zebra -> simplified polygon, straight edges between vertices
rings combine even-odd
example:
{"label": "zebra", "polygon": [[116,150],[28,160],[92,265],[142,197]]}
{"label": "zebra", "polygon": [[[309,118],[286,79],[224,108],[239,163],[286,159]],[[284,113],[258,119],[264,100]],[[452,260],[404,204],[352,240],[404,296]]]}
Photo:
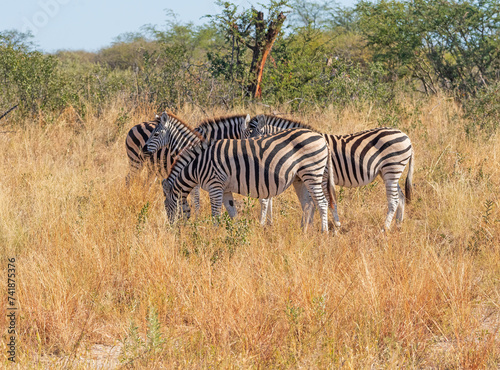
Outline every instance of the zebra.
{"label": "zebra", "polygon": [[[129,131],[126,138],[126,151],[129,162],[129,172],[126,177],[126,184],[129,185],[131,179],[137,175],[143,168],[146,164],[150,166],[153,173],[157,173],[163,178],[167,178],[171,161],[166,161],[168,147],[163,146],[144,154],[143,148],[146,143],[155,129],[161,121],[161,117],[157,115],[153,121],[144,122],[133,127]],[[246,131],[247,125],[250,119],[250,115],[233,115],[233,116],[205,119],[193,130],[209,141],[226,138],[242,138]],[[178,121],[184,125],[186,125],[182,120],[171,113],[166,114],[172,122]],[[168,118],[163,121],[167,122]]]}
{"label": "zebra", "polygon": [[[208,142],[214,141],[225,138],[234,139],[241,138],[247,131],[247,124],[250,120],[250,115],[235,115],[223,117],[211,118],[204,120],[193,130],[178,118],[172,114],[163,113],[156,125],[150,133],[149,137],[142,146],[141,151],[141,155],[146,158],[153,158],[155,163],[160,163],[161,175],[166,178],[176,155],[187,145],[196,141],[201,138]],[[199,187],[196,187],[193,192],[195,208],[198,212],[200,207],[199,196]],[[233,202],[225,204],[231,209],[231,213],[235,212]]]}
{"label": "zebra", "polygon": [[[126,185],[129,186],[131,179],[136,176],[143,168],[145,164],[150,166],[153,171],[151,172],[159,172],[161,175],[163,169],[159,164],[158,160],[162,154],[159,152],[153,156],[144,157],[142,153],[142,148],[159,122],[160,118],[157,114],[155,120],[141,123],[136,125],[130,129],[126,137],[125,143],[127,156],[129,160],[129,172],[126,177]],[[166,172],[163,177],[166,177]]]}
{"label": "zebra", "polygon": [[[410,139],[406,134],[397,129],[384,127],[372,129],[346,135],[338,135],[322,134],[329,146],[332,159],[335,184],[346,187],[359,187],[369,184],[374,181],[377,175],[381,176],[385,184],[388,206],[388,210],[384,226],[384,230],[389,230],[394,216],[396,214],[396,223],[402,223],[404,215],[405,200],[410,203],[412,196],[412,181],[414,161],[414,153]],[[252,119],[248,125],[247,137],[255,137],[275,133],[287,129],[304,127],[302,123],[269,115],[258,115]],[[404,196],[399,184],[399,179],[408,163],[408,173],[406,179]],[[332,210],[336,225],[340,226],[335,202],[335,206]],[[297,193],[302,192],[302,197],[307,198],[304,187],[296,186]],[[309,217],[311,221],[315,209],[311,207],[312,212]],[[309,203],[305,200],[303,205]]]}
{"label": "zebra", "polygon": [[[226,139],[208,143],[201,140],[190,145],[177,156],[168,177],[161,182],[165,197],[165,209],[170,223],[177,219],[177,207],[180,203],[184,215],[189,218],[191,212],[185,197],[198,185],[209,192],[213,218],[220,216],[221,205],[233,201],[232,192],[261,199],[267,199],[279,195],[298,179],[304,184],[320,212],[323,231],[328,232],[327,212],[328,202],[333,203],[334,182],[331,160],[327,143],[322,135],[308,129],[303,128],[282,131],[276,134],[250,139]],[[230,212],[229,217],[235,217]]]}

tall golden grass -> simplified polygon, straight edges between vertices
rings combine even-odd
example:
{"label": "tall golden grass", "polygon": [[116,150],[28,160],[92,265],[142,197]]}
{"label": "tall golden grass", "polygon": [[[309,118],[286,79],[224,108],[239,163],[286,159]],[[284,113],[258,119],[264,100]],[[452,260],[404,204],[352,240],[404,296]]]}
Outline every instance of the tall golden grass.
{"label": "tall golden grass", "polygon": [[[128,108],[115,101],[101,116],[93,114],[82,120],[69,109],[51,124],[43,121],[10,122],[9,132],[0,134],[0,235],[3,302],[7,301],[7,257],[16,257],[19,308],[17,368],[93,368],[98,366],[136,368],[206,367],[353,368],[497,368],[500,364],[500,221],[499,202],[500,170],[500,137],[466,137],[460,107],[442,96],[427,100],[407,99],[395,123],[410,136],[415,150],[414,201],[406,207],[404,224],[387,234],[380,233],[387,209],[385,190],[379,178],[375,184],[356,189],[337,189],[342,227],[335,236],[319,233],[319,217],[307,232],[300,231],[301,208],[292,190],[275,199],[273,226],[259,227],[257,202],[239,196],[239,216],[234,222],[224,221],[219,227],[211,224],[208,197],[203,193],[201,213],[191,220],[171,226],[167,223],[159,180],[148,182],[144,173],[127,189],[124,179],[129,169],[123,141],[130,126],[155,117],[148,107]],[[370,106],[336,111],[332,109],[292,116],[324,132],[344,134],[375,127],[387,120],[387,112]],[[6,304],[0,308],[1,363],[8,366]],[[194,124],[206,117],[204,112],[194,107],[184,107],[177,115]],[[218,110],[206,114],[220,115],[244,112]],[[262,113],[264,107],[257,105],[247,113]]]}

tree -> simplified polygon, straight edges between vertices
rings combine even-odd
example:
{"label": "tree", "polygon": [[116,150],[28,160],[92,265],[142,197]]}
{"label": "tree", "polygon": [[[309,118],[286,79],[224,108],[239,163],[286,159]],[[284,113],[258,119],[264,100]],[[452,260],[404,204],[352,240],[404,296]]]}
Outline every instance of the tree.
{"label": "tree", "polygon": [[419,0],[405,1],[383,0],[376,3],[365,1],[359,2],[356,9],[360,17],[360,26],[369,46],[374,52],[374,58],[385,63],[390,73],[397,77],[409,75],[421,81],[427,93],[436,91],[437,86],[448,89],[456,89],[466,94],[474,93],[476,88],[488,85],[495,78],[500,66],[500,2],[496,0]]}
{"label": "tree", "polygon": [[288,0],[272,0],[270,5],[266,7],[268,15],[266,20],[263,11],[258,11],[254,8],[238,13],[237,6],[229,2],[220,1],[216,3],[223,8],[222,14],[211,16],[214,24],[224,36],[224,40],[231,45],[229,62],[228,55],[212,54],[208,56],[215,66],[226,66],[225,74],[234,80],[235,72],[241,76],[245,53],[243,46],[251,51],[251,60],[248,68],[248,83],[246,87],[247,93],[256,98],[261,98],[262,90],[261,85],[264,66],[275,41],[280,34],[283,24],[286,19],[285,10],[288,6]]}

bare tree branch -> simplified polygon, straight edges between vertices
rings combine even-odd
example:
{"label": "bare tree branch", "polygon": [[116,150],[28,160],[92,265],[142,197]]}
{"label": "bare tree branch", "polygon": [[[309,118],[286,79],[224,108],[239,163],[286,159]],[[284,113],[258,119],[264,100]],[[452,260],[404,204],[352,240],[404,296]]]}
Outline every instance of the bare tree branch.
{"label": "bare tree branch", "polygon": [[3,118],[13,110],[18,107],[18,104],[17,104],[11,108],[5,112],[5,113],[0,116],[0,121]]}

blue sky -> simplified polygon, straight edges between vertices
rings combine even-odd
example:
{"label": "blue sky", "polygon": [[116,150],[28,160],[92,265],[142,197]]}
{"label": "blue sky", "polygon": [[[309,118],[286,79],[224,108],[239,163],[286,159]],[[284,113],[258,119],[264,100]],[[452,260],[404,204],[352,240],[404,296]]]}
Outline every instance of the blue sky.
{"label": "blue sky", "polygon": [[[23,31],[31,30],[35,37],[34,41],[43,51],[51,52],[62,49],[95,51],[110,44],[117,35],[127,32],[138,32],[146,23],[161,26],[165,24],[166,18],[166,9],[170,9],[176,14],[181,22],[192,22],[197,25],[205,23],[207,19],[200,19],[203,15],[220,13],[220,8],[215,5],[215,1],[205,0],[187,0],[171,1],[149,0],[122,0],[118,1],[96,0],[19,0],[17,1],[2,1],[0,16],[0,30],[15,29]],[[248,8],[254,5],[259,8],[258,3],[268,4],[267,0],[233,0],[232,2],[243,8]],[[353,6],[356,1],[352,0],[337,0],[338,5]]]}

